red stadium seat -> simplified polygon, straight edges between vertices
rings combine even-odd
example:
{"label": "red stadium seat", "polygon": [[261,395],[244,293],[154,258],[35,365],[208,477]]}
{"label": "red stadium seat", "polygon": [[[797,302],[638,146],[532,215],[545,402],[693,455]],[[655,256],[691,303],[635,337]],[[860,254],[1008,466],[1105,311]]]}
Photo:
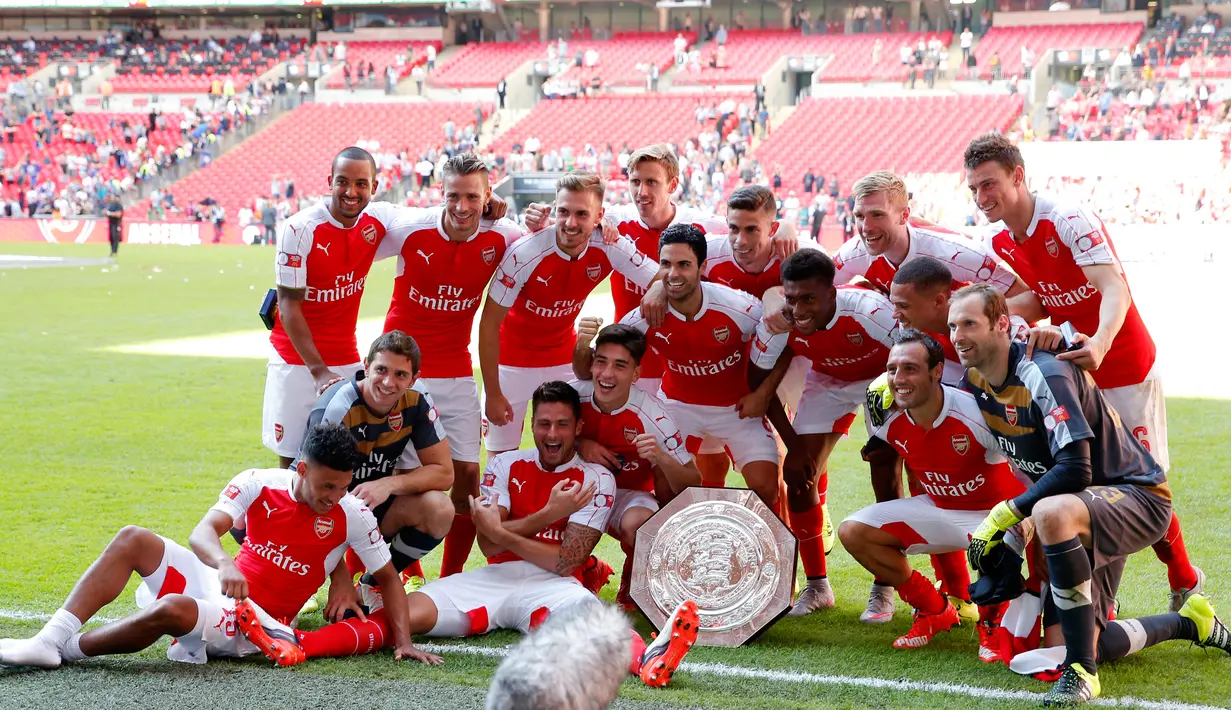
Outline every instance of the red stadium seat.
{"label": "red stadium seat", "polygon": [[991,77],[989,61],[993,54],[999,54],[1002,70],[1005,75],[1017,75],[1021,73],[1021,48],[1027,45],[1040,60],[1046,50],[1114,49],[1119,50],[1135,45],[1143,31],[1142,23],[1108,23],[1102,24],[1051,25],[1006,27],[993,26],[974,48],[981,78]]}

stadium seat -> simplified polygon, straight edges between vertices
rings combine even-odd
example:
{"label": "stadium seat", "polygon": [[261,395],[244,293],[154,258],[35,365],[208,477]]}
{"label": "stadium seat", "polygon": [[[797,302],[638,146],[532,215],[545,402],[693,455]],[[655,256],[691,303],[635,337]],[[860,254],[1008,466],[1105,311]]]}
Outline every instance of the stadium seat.
{"label": "stadium seat", "polygon": [[1113,49],[1118,50],[1135,45],[1143,32],[1142,23],[1105,23],[1099,24],[1049,25],[1007,27],[993,26],[974,48],[981,78],[991,78],[989,60],[995,53],[999,56],[1003,72],[1007,75],[1016,75],[1021,73],[1021,48],[1027,45],[1039,60],[1047,50]]}
{"label": "stadium seat", "polygon": [[[442,48],[440,41],[426,42],[382,41],[355,41],[346,43],[346,62],[352,66],[352,77],[358,80],[354,68],[361,64],[366,68],[368,64],[372,64],[377,73],[377,78],[372,85],[384,89],[384,72],[387,66],[395,65],[397,55],[405,53],[414,57],[397,70],[399,80],[409,75],[413,67],[426,61],[425,51],[428,44],[434,45],[439,52]],[[327,77],[326,88],[331,89],[345,89],[345,82],[342,64],[338,63]],[[408,53],[408,44],[412,51]]]}

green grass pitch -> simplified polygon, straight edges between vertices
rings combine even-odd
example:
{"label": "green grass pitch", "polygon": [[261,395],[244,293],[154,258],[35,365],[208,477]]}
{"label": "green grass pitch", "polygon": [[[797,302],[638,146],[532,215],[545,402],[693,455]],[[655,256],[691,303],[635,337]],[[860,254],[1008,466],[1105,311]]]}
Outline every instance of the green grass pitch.
{"label": "green grass pitch", "polygon": [[[117,271],[95,266],[31,269],[0,267],[0,368],[6,375],[0,390],[0,539],[0,637],[31,635],[43,622],[19,617],[55,611],[78,576],[121,526],[138,523],[182,542],[229,478],[244,468],[277,464],[258,436],[265,364],[257,359],[117,354],[109,346],[258,329],[258,299],[272,281],[272,252],[259,248],[125,247]],[[894,651],[889,643],[911,623],[905,606],[888,626],[870,627],[857,623],[871,580],[840,547],[828,558],[838,608],[803,619],[784,619],[750,646],[736,649],[697,648],[689,661],[782,671],[781,679],[747,678],[697,671],[680,673],[670,688],[652,691],[631,680],[623,687],[620,707],[849,708],[884,707],[1010,708],[1035,705],[1029,698],[991,700],[962,692],[939,692],[797,679],[798,674],[959,684],[988,689],[1041,693],[1047,686],[977,661],[974,629],[955,629],[920,651]],[[190,668],[165,660],[166,641],[134,657],[95,660],[58,672],[0,671],[0,708],[324,707],[362,699],[373,707],[481,707],[483,691],[498,658],[446,650],[446,665],[436,668],[394,663],[390,655],[312,662],[288,671],[273,669],[261,658]],[[1226,443],[1231,434],[1231,401],[1170,399],[1169,407],[1174,489],[1192,560],[1207,572],[1214,604],[1230,599],[1223,590],[1231,580],[1231,528],[1226,525],[1231,499]],[[1231,705],[1231,657],[1172,642],[1102,668],[1104,697],[1218,706]],[[831,465],[830,510],[836,521],[872,500],[856,439],[842,442]],[[1157,613],[1166,607],[1165,569],[1146,551],[1129,562],[1120,597],[1124,617]],[[393,264],[378,264],[369,279],[362,317],[380,318],[389,302]],[[85,258],[105,256],[105,246],[6,244],[0,253]],[[500,633],[459,643],[467,647],[508,645],[516,635]],[[102,613],[115,618],[134,611],[131,589]],[[598,552],[618,570],[622,559],[617,544],[605,539]],[[439,551],[423,561],[430,579],[439,568]],[[615,594],[615,579],[602,593],[609,600]]]}

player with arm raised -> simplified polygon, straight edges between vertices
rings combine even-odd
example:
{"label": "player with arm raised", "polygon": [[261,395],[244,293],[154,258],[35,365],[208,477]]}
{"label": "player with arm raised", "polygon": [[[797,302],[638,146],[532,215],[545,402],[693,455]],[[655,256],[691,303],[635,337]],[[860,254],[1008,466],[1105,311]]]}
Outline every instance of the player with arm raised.
{"label": "player with arm raised", "polygon": [[445,540],[441,576],[461,572],[473,544],[475,532],[469,516],[469,497],[478,494],[481,412],[469,346],[475,316],[485,292],[510,243],[524,235],[520,227],[510,219],[489,220],[482,217],[491,199],[487,165],[476,154],[468,153],[449,157],[443,167],[443,206],[410,214],[408,218],[395,221],[378,250],[377,259],[397,255],[397,267],[393,295],[385,323],[385,331],[402,330],[414,338],[422,353],[421,380],[432,396],[453,457],[454,482],[451,495],[456,516]]}
{"label": "player with arm raised", "polygon": [[520,239],[510,246],[493,279],[479,325],[479,355],[484,382],[485,444],[490,456],[518,448],[527,401],[535,389],[545,381],[571,379],[576,319],[590,293],[614,270],[647,287],[656,276],[655,264],[638,252],[631,241],[621,237],[612,245],[605,244],[599,226],[603,216],[604,185],[596,174],[576,170],[558,179],[555,224]]}
{"label": "player with arm raised", "polygon": [[[416,649],[411,643],[406,601],[374,518],[358,499],[347,494],[355,452],[355,441],[341,424],[311,427],[303,444],[303,458],[294,469],[253,469],[235,476],[190,535],[191,550],[136,525],[123,528],[76,584],[69,597],[38,634],[29,640],[0,640],[0,665],[51,667],[96,656],[139,652],[167,635],[176,639],[166,652],[171,660],[202,664],[209,658],[244,656],[262,652],[283,666],[304,660],[289,624],[306,601],[321,585],[349,546],[381,583],[398,591],[387,599],[387,623],[396,657],[439,663],[439,658]],[[81,627],[105,606],[119,597],[135,571],[143,579],[136,592],[138,613],[81,634]],[[219,539],[243,515],[248,518],[248,535],[234,559],[224,552]]]}
{"label": "player with arm raised", "polygon": [[[967,553],[973,566],[980,567],[986,554],[1002,541],[1005,531],[1027,517],[1032,519],[1046,559],[1052,593],[1044,599],[1044,643],[1055,647],[1062,638],[1065,651],[1062,673],[1043,701],[1048,706],[1075,706],[1100,695],[1097,665],[1167,639],[1179,639],[1231,651],[1231,637],[1202,595],[1191,595],[1178,612],[1108,623],[1127,557],[1163,537],[1171,519],[1171,493],[1163,470],[1110,407],[1087,372],[1041,348],[1027,358],[1026,344],[1010,340],[1007,302],[1001,293],[982,283],[959,289],[950,303],[950,335],[968,372],[961,387],[972,393],[997,444],[1016,470],[1033,482],[1025,492],[996,504],[973,534]],[[1024,660],[1023,653],[1015,658],[1013,668]]]}
{"label": "player with arm raised", "polygon": [[[942,383],[945,360],[941,346],[932,336],[910,328],[898,331],[887,361],[888,382],[896,407],[872,433],[889,444],[899,453],[920,490],[912,497],[875,503],[849,516],[838,529],[845,549],[878,579],[895,588],[902,599],[916,609],[911,629],[893,643],[895,648],[910,649],[926,646],[936,634],[956,626],[961,620],[955,606],[918,571],[912,571],[907,555],[966,550],[968,539],[995,504],[1024,491],[997,446],[972,395]],[[988,662],[998,660],[992,635],[999,608],[980,609],[985,618],[979,627],[980,658]],[[1013,542],[1019,555],[1026,540],[1020,533]]]}
{"label": "player with arm raised", "polygon": [[[860,405],[865,402],[867,385],[884,371],[896,324],[889,301],[878,292],[862,288],[833,286],[834,263],[820,250],[800,250],[787,259],[782,268],[785,305],[782,313],[793,328],[785,333],[773,334],[764,320],[759,324],[751,352],[752,382],[772,382],[776,374],[797,355],[812,361],[795,418],[790,420],[779,403],[769,406],[769,417],[787,449],[783,465],[791,527],[799,541],[800,555],[808,582],[789,614],[798,616],[834,606],[834,594],[828,579],[823,543],[824,511],[828,480],[828,460],[837,442],[848,432]],[[877,501],[898,497],[877,489]],[[883,589],[890,585],[878,580]]]}
{"label": "player with arm raised", "polygon": [[[584,354],[575,361],[589,361],[589,370],[576,373],[583,378],[571,383],[578,392],[582,403],[582,429],[578,443],[578,452],[584,460],[601,464],[614,472],[617,493],[608,531],[619,540],[626,557],[616,600],[630,611],[636,607],[629,594],[637,529],[657,511],[659,504],[668,502],[686,487],[701,484],[701,477],[677,427],[658,399],[635,387],[646,348],[645,335],[640,331],[625,324],[612,324],[599,331],[597,319],[583,318],[579,328],[578,351]],[[593,349],[590,344],[597,334]]]}
{"label": "player with arm raised", "polygon": [[[1096,384],[1128,428],[1166,472],[1169,468],[1165,402],[1161,378],[1155,366],[1156,346],[1137,309],[1121,265],[1104,224],[1093,211],[1074,200],[1031,192],[1026,183],[1024,160],[1018,148],[1000,134],[988,134],[971,141],[964,154],[967,181],[976,203],[994,225],[990,245],[1027,282],[1030,291],[1020,294],[1007,293],[1011,308],[1033,321],[1050,316],[1053,327],[1032,332],[1030,344],[1057,350],[1062,342],[1058,326],[1068,321],[1077,331],[1076,350],[1057,356],[1090,371]],[[1173,515],[1166,534],[1152,548],[1167,567],[1171,610],[1178,610],[1189,595],[1203,591],[1205,574],[1190,563],[1178,518]]]}

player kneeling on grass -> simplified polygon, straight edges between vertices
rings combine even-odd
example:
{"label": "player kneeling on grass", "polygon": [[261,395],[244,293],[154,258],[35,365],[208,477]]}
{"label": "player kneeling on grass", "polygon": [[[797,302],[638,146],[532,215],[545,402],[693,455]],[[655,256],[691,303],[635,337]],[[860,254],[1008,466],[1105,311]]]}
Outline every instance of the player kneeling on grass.
{"label": "player kneeling on grass", "polygon": [[[1112,660],[1165,640],[1179,639],[1231,651],[1231,637],[1203,595],[1192,595],[1176,613],[1108,622],[1127,556],[1152,545],[1164,535],[1172,518],[1171,492],[1161,467],[1110,407],[1088,373],[1038,347],[1029,358],[1026,344],[1011,340],[1007,305],[1003,295],[983,283],[961,288],[951,299],[949,317],[951,339],[967,372],[961,387],[974,394],[983,417],[1002,451],[1033,484],[1023,493],[995,505],[973,535],[967,554],[973,567],[981,568],[988,553],[1003,540],[1005,531],[1030,516],[1041,541],[1050,578],[1051,594],[1044,599],[1044,645],[1065,647],[1061,675],[1043,700],[1047,706],[1070,706],[1085,702],[1101,694],[1096,664]],[[1017,655],[1009,666],[1017,671],[1046,650]]]}
{"label": "player kneeling on grass", "polygon": [[[911,475],[916,477],[922,493],[912,497],[876,503],[852,514],[838,529],[846,551],[877,578],[894,587],[902,598],[916,610],[910,631],[893,642],[894,648],[909,649],[926,646],[935,635],[961,623],[956,608],[922,573],[912,570],[907,554],[934,554],[966,549],[969,538],[995,504],[1024,491],[996,444],[972,394],[941,384],[945,360],[941,345],[929,335],[913,329],[898,330],[887,360],[888,392],[896,410],[886,412],[869,397],[869,415],[873,421],[872,435],[892,446],[904,460]],[[989,607],[980,609],[980,657],[987,661],[997,660],[992,641],[993,624],[1001,610]],[[1012,546],[1020,554],[1027,537],[1016,528]]]}
{"label": "player kneeling on grass", "polygon": [[[308,431],[296,469],[249,470],[233,478],[189,537],[191,550],[141,527],[124,527],[79,580],[65,603],[32,639],[0,641],[0,664],[49,668],[94,656],[139,652],[169,634],[175,641],[168,650],[169,659],[200,664],[212,657],[238,657],[262,652],[285,666],[304,660],[288,625],[306,600],[320,587],[347,548],[354,549],[379,583],[396,590],[385,602],[396,658],[433,659],[411,645],[405,597],[373,516],[356,497],[347,494],[356,442],[342,425],[320,425]],[[80,634],[82,625],[121,594],[134,571],[143,579],[135,594],[140,611],[129,617]],[[247,536],[234,560],[224,551],[218,538],[229,531],[236,519],[249,513]]]}
{"label": "player kneeling on grass", "polygon": [[612,324],[599,331],[600,319],[585,316],[579,324],[573,371],[582,379],[570,383],[578,391],[582,404],[582,430],[576,446],[582,459],[605,466],[614,473],[617,489],[608,532],[619,539],[626,556],[616,600],[627,610],[637,609],[630,595],[630,587],[637,529],[657,511],[660,503],[666,504],[688,486],[701,486],[701,476],[676,424],[657,398],[634,386],[640,375],[642,359],[646,352],[646,338],[642,332],[628,325]]}
{"label": "player kneeling on grass", "polygon": [[[570,607],[601,603],[577,578],[609,522],[616,489],[612,475],[601,465],[586,463],[577,456],[574,444],[581,427],[581,402],[575,390],[564,382],[552,381],[539,385],[532,397],[533,450],[505,452],[490,459],[481,483],[482,496],[470,502],[480,548],[488,558],[488,566],[435,580],[409,596],[411,632],[440,637],[465,637],[503,628],[528,632],[554,613]],[[669,621],[672,629],[642,653],[642,643],[636,644],[632,666],[651,684],[664,685],[697,636],[696,604],[685,601]],[[299,636],[306,657],[362,653],[381,647],[377,641],[366,646],[356,639],[387,638],[382,614],[374,613],[364,619],[350,620]]]}

